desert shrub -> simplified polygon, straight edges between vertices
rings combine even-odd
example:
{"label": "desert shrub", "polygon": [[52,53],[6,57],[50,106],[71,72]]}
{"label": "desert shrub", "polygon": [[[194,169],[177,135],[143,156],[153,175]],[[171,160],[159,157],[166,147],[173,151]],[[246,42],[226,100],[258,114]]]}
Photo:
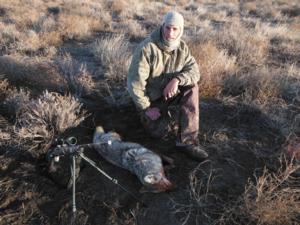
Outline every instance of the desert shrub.
{"label": "desert shrub", "polygon": [[300,67],[295,64],[297,63],[293,63],[291,64],[287,64],[286,67],[287,72],[288,76],[293,77],[300,79]]}
{"label": "desert shrub", "polygon": [[[149,2],[147,5],[147,10],[143,10],[145,18],[147,21],[151,21],[155,24],[157,25],[161,23],[162,15],[163,15],[169,11],[173,10],[174,8],[173,6],[164,4],[163,2],[159,1],[149,1]],[[156,16],[158,15],[161,15],[161,17]]]}
{"label": "desert shrub", "polygon": [[4,5],[7,4],[8,8],[10,9],[8,12],[9,17],[11,18],[18,27],[23,28],[27,28],[32,26],[32,24],[39,20],[40,16],[45,14],[45,10],[44,12],[45,7],[43,4],[43,2],[38,0],[38,1],[34,0],[35,1],[4,1],[0,2]]}
{"label": "desert shrub", "polygon": [[110,36],[101,38],[96,41],[92,46],[92,48],[96,57],[101,60],[102,65],[105,69],[105,78],[110,81],[115,82],[124,82],[128,72],[129,66],[131,59],[131,52],[130,48],[129,43],[126,38],[122,35],[112,35]]}
{"label": "desert shrub", "polygon": [[113,30],[125,30],[134,38],[139,38],[143,37],[143,38],[147,35],[147,31],[146,30],[140,23],[135,20],[128,20],[121,22],[122,23],[118,22],[114,23],[112,27],[113,27]]}
{"label": "desert shrub", "polygon": [[[293,65],[286,68],[274,69],[267,67],[260,67],[250,73],[246,73],[237,79],[241,79],[242,87],[242,92],[241,99],[244,103],[252,106],[258,109],[269,117],[273,124],[274,128],[279,129],[284,136],[288,136],[295,128],[295,118],[300,112],[298,107],[294,106],[299,100],[299,93],[300,81],[294,73]],[[228,82],[227,86],[229,87],[232,82]]]}
{"label": "desert shrub", "polygon": [[80,97],[84,94],[87,94],[92,93],[96,85],[91,74],[89,73],[85,64],[81,64],[76,60],[72,58],[70,54],[67,53],[58,58],[55,63],[58,68],[59,74],[61,75],[65,82],[66,86],[64,92],[70,92],[74,94],[78,97]]}
{"label": "desert shrub", "polygon": [[19,109],[26,106],[30,101],[30,91],[27,90],[22,88],[18,89],[13,87],[8,89],[7,90],[7,95],[4,101],[4,105],[8,108],[9,111],[17,113]]}
{"label": "desert shrub", "polygon": [[129,35],[130,33],[133,37],[137,37],[141,38],[139,37],[145,38],[146,34],[147,36],[147,31],[145,29],[141,24],[134,20],[127,22],[126,26],[128,27]]}
{"label": "desert shrub", "polygon": [[111,3],[111,7],[112,11],[116,12],[117,13],[121,13],[121,11],[125,11],[126,9],[130,7],[128,1],[122,0],[115,0],[117,1],[112,1]]}
{"label": "desert shrub", "polygon": [[[237,96],[246,92],[256,95],[252,99],[258,96],[258,89],[267,92],[267,89],[259,89],[267,86],[270,91],[276,84],[274,77],[270,74],[264,78],[265,73],[264,63],[267,58],[268,44],[269,40],[264,33],[256,34],[252,28],[248,29],[238,23],[224,26],[222,30],[214,30],[209,27],[203,27],[204,31],[198,30],[193,31],[191,30],[188,37],[190,48],[199,65],[200,71],[202,78],[200,85],[200,89],[202,96],[215,96],[221,93],[224,95],[232,95]],[[278,84],[276,88],[269,95],[278,96],[276,91],[282,88],[282,84]],[[274,81],[272,87],[267,85]]]}
{"label": "desert shrub", "polygon": [[46,91],[37,99],[30,100],[26,105],[22,104],[18,111],[15,127],[15,133],[17,137],[17,142],[32,150],[38,147],[46,148],[50,144],[54,137],[56,135],[60,134],[69,128],[78,126],[87,116],[86,111],[82,110],[82,104],[77,101],[73,96],[69,95],[63,96],[57,93],[53,93]]}
{"label": "desert shrub", "polygon": [[[17,45],[19,51],[25,52],[32,52],[39,51],[39,53],[46,48],[53,48],[61,44],[61,35],[58,29],[58,24],[54,18],[50,16],[40,13],[39,18],[31,23],[28,29],[21,29],[22,37],[18,41]],[[46,52],[43,52],[46,56]]]}
{"label": "desert shrub", "polygon": [[42,16],[36,21],[32,25],[33,30],[39,33],[48,33],[56,30],[57,28],[57,23],[54,17],[53,16],[49,16],[45,15],[43,16]]}
{"label": "desert shrub", "polygon": [[237,69],[236,61],[236,57],[229,56],[226,50],[219,50],[216,45],[212,42],[207,42],[205,43],[191,43],[190,46],[192,53],[199,65],[201,77],[201,81],[199,86],[200,88],[200,94],[203,96],[215,96],[219,94],[222,90],[222,84],[225,77],[236,73]]}
{"label": "desert shrub", "polygon": [[84,38],[90,35],[93,30],[97,30],[102,29],[110,22],[110,16],[105,9],[105,3],[97,1],[88,1],[84,3],[80,1],[68,1],[64,6],[58,16],[58,31],[64,39],[79,39]]}
{"label": "desert shrub", "polygon": [[299,180],[294,176],[296,171],[299,171],[300,165],[294,163],[294,160],[287,160],[283,157],[280,161],[280,166],[277,172],[274,173],[264,168],[262,175],[256,177],[255,181],[249,180],[248,184],[246,185],[244,194],[239,198],[232,208],[227,208],[225,213],[220,219],[220,224],[241,224],[248,223],[269,225],[278,225],[285,224],[290,225],[299,223],[300,206],[299,201],[300,194],[299,187]]}
{"label": "desert shrub", "polygon": [[4,146],[8,144],[6,143],[10,142],[8,141],[11,140],[11,135],[10,133],[5,131],[5,130],[0,129],[0,146]]}
{"label": "desert shrub", "polygon": [[18,43],[18,47],[20,51],[29,51],[34,52],[38,50],[44,46],[45,45],[40,39],[40,35],[36,32],[33,30],[28,30],[23,38],[23,40]]}
{"label": "desert shrub", "polygon": [[297,186],[293,186],[293,179],[292,174],[300,168],[300,166],[291,163],[279,169],[278,174],[273,174],[265,170],[261,176],[257,178],[255,183],[250,181],[246,189],[244,195],[245,208],[247,213],[251,219],[258,222],[258,224],[293,224],[296,222],[297,218],[300,213],[300,209],[299,198],[300,193]]}
{"label": "desert shrub", "polygon": [[0,75],[0,101],[2,102],[7,95],[8,92],[10,88],[9,87],[9,83],[6,78],[5,80],[3,77],[3,76]]}
{"label": "desert shrub", "polygon": [[55,31],[45,33],[41,32],[40,33],[33,30],[29,30],[25,33],[23,33],[22,37],[23,38],[18,41],[16,49],[24,54],[31,55],[46,56],[50,58],[51,57],[55,55],[57,51],[56,47],[62,42],[61,34],[59,32]]}
{"label": "desert shrub", "polygon": [[247,77],[248,79],[245,78],[245,92],[251,95],[251,100],[263,105],[266,104],[273,99],[278,99],[282,97],[284,89],[287,84],[287,77],[281,73],[283,71],[277,70],[272,70],[267,67],[260,67],[250,73],[248,73]]}
{"label": "desert shrub", "polygon": [[286,25],[279,24],[273,25],[269,23],[256,23],[255,28],[254,28],[257,33],[264,36],[268,37],[269,39],[278,38],[289,38],[289,31]]}
{"label": "desert shrub", "polygon": [[86,19],[88,23],[91,30],[101,30],[108,26],[111,22],[111,15],[110,8],[108,8],[109,2],[109,1],[98,0],[96,1],[85,1],[84,3],[81,1],[69,1],[65,2],[64,6],[61,11],[62,13],[60,14],[65,14],[77,16],[79,18],[81,17]]}
{"label": "desert shrub", "polygon": [[259,18],[264,21],[270,21],[274,20],[279,19],[281,18],[280,9],[279,11],[277,7],[276,9],[276,3],[278,2],[275,2],[268,0],[263,1],[265,2],[245,1],[239,1],[240,9],[241,12],[244,18],[248,16],[245,14],[248,14],[257,18]]}
{"label": "desert shrub", "polygon": [[[114,0],[116,1],[112,1],[109,5],[109,9],[113,10],[112,11],[112,19],[118,23],[123,23],[125,22],[129,27],[132,22],[136,23],[135,17],[144,18],[145,14],[147,14],[148,10],[148,6],[146,10],[145,9],[145,1],[143,2],[139,2],[132,0],[126,0],[128,1],[120,0]],[[134,7],[131,6],[135,5],[134,6]]]}
{"label": "desert shrub", "polygon": [[227,49],[229,54],[236,56],[237,60],[237,64],[242,68],[253,68],[263,65],[267,58],[268,52],[269,39],[260,33],[256,33],[254,29],[248,28],[244,26],[237,22],[233,22],[229,27],[226,27],[221,31],[217,33],[217,39],[216,41],[222,48]]}
{"label": "desert shrub", "polygon": [[[98,85],[98,95],[101,95],[108,104],[119,107],[129,104],[130,98],[125,88],[125,82],[131,60],[132,55],[130,46],[128,41],[123,34],[119,35],[109,35],[100,39],[93,43],[92,48],[95,55],[101,62],[103,68],[104,78]],[[100,76],[103,76],[101,73]]]}
{"label": "desert shrub", "polygon": [[16,42],[20,39],[22,35],[18,30],[14,24],[5,24],[2,22],[0,22],[0,48],[3,52],[7,52],[8,50],[13,48],[16,46]]}
{"label": "desert shrub", "polygon": [[59,17],[59,21],[60,31],[61,32],[63,37],[67,39],[79,39],[87,36],[90,35],[91,30],[89,18],[75,15],[62,15]]}

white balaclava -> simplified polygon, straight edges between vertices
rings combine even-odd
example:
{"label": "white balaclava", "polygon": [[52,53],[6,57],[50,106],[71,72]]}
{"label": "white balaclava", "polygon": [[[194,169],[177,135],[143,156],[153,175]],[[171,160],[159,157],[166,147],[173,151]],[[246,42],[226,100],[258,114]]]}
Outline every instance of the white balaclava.
{"label": "white balaclava", "polygon": [[[163,28],[163,26],[168,25],[178,26],[180,28],[180,32],[176,40],[170,41],[168,41],[164,39],[164,35],[162,35],[163,37],[163,41],[164,43],[170,51],[177,49],[180,43],[180,40],[183,34],[184,26],[184,20],[183,16],[179,13],[174,11],[170,11],[172,12],[169,12],[164,16],[162,24],[162,30]],[[163,30],[161,31],[163,32]]]}

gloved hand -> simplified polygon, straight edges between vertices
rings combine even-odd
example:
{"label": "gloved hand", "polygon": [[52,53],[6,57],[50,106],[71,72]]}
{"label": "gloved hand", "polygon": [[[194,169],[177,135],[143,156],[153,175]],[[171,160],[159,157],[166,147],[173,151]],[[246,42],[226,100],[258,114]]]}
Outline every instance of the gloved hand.
{"label": "gloved hand", "polygon": [[156,120],[161,116],[160,109],[157,107],[150,107],[146,109],[145,114],[146,116],[152,120]]}

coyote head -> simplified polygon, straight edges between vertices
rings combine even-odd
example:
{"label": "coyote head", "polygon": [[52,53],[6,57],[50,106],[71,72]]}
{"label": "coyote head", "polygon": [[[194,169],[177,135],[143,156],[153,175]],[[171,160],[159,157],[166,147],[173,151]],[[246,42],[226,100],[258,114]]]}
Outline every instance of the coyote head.
{"label": "coyote head", "polygon": [[162,173],[158,175],[154,174],[150,174],[145,176],[144,179],[144,185],[140,190],[141,193],[149,192],[156,193],[164,192],[173,190],[175,187],[166,177],[164,173],[162,171]]}

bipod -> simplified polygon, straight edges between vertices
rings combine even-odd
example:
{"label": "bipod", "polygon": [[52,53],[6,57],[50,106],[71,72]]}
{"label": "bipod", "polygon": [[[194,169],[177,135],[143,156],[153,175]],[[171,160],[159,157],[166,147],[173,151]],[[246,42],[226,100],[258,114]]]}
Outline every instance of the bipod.
{"label": "bipod", "polygon": [[131,192],[119,183],[117,179],[110,177],[106,172],[99,168],[95,162],[89,158],[83,153],[84,147],[90,147],[102,145],[111,145],[110,141],[103,143],[87,144],[76,146],[77,140],[75,137],[70,137],[65,140],[64,139],[60,139],[62,145],[59,145],[55,148],[47,153],[47,159],[54,159],[54,161],[59,162],[59,156],[70,155],[72,160],[71,169],[72,191],[72,216],[71,225],[75,224],[76,216],[76,210],[77,212],[76,203],[76,157],[80,157],[92,166],[99,172],[103,175],[113,183],[115,184],[128,194],[138,202],[142,203],[142,206],[147,207],[145,203],[139,199]]}

